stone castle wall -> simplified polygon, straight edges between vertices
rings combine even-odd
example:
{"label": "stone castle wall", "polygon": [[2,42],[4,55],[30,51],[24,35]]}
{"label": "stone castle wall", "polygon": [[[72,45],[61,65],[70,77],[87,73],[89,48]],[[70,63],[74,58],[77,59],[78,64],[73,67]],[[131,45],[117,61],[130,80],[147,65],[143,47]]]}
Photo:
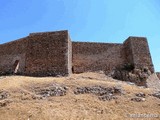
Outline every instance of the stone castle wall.
{"label": "stone castle wall", "polygon": [[96,43],[78,42],[73,42],[72,48],[73,54],[73,72],[78,73],[80,73],[88,71],[97,71],[101,70],[107,72],[105,73],[109,73],[111,72],[115,69],[126,64],[129,65],[129,64],[134,66],[135,68],[140,69],[146,67],[153,73],[154,72],[154,68],[153,66],[151,57],[148,44],[147,41],[147,39],[142,37],[130,37],[122,44],[100,43]]}
{"label": "stone castle wall", "polygon": [[15,41],[0,45],[0,75],[11,73],[15,73],[24,75],[37,76],[47,76],[68,75],[72,73],[78,73],[90,71],[104,71],[108,74],[118,67],[125,64],[133,64],[137,68],[144,67],[148,67],[153,74],[154,70],[148,44],[146,38],[138,37],[129,37],[123,44],[103,43],[76,42],[71,42],[70,37],[67,31],[55,31],[57,32],[52,32],[32,33],[28,36],[24,38]]}
{"label": "stone castle wall", "polygon": [[124,64],[124,62],[123,45],[121,44],[117,44],[101,43],[97,43],[79,42],[73,42],[72,44],[73,50],[72,48],[73,56],[73,72],[75,73],[79,73],[89,71],[101,71],[99,70],[106,71],[110,71],[116,67],[122,64]]}
{"label": "stone castle wall", "polygon": [[6,74],[12,74],[14,72],[15,68],[15,66],[14,65],[17,60],[19,61],[19,68],[17,72],[19,74],[24,73],[25,69],[25,65],[26,51],[27,45],[28,43],[27,39],[29,38],[25,37],[27,38],[24,38],[11,42],[0,45],[0,73],[1,75]]}
{"label": "stone castle wall", "polygon": [[16,68],[15,63],[18,59],[18,68],[16,74],[19,74],[33,76],[53,76],[62,75],[62,76],[70,74],[72,72],[71,68],[72,60],[72,53],[71,48],[72,44],[69,36],[68,31],[59,31],[55,32],[34,33],[33,33],[26,37],[15,41],[0,45],[0,74],[2,75],[9,74],[13,74]]}

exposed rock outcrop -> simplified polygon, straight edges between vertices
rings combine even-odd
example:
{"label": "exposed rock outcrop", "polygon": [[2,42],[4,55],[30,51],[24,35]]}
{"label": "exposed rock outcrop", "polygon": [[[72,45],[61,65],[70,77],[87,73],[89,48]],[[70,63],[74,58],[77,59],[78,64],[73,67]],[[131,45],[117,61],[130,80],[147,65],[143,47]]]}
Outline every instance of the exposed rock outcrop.
{"label": "exposed rock outcrop", "polygon": [[157,73],[152,73],[154,74],[151,74],[148,78],[146,82],[147,82],[147,87],[151,88],[157,91],[159,91],[160,89],[160,81],[156,74]]}
{"label": "exposed rock outcrop", "polygon": [[135,68],[134,65],[130,64],[126,64],[117,68],[112,72],[111,77],[114,77],[112,78],[124,81],[129,81],[134,83],[139,86],[146,86],[147,88],[146,82],[147,78],[151,75],[151,72],[148,67]]}
{"label": "exposed rock outcrop", "polygon": [[156,74],[159,79],[160,79],[160,72],[157,72]]}

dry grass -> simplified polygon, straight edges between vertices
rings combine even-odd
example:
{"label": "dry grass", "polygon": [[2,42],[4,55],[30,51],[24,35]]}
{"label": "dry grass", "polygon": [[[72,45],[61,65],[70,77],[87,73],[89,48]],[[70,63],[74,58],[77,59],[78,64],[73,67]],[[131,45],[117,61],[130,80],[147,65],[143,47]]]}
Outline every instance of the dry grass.
{"label": "dry grass", "polygon": [[[126,115],[130,114],[135,114],[133,113],[142,114],[156,114],[160,115],[160,99],[147,95],[146,101],[142,102],[136,102],[129,100],[135,96],[134,94],[139,92],[143,92],[147,94],[151,94],[152,90],[148,88],[146,89],[131,85],[126,84],[125,82],[117,81],[113,80],[101,73],[85,73],[81,74],[75,74],[69,77],[56,78],[52,77],[48,77],[38,78],[34,77],[14,76],[2,77],[0,80],[0,90],[4,90],[9,92],[10,96],[5,100],[1,100],[1,102],[6,101],[10,102],[5,106],[0,108],[0,120],[127,120],[132,119]],[[95,95],[89,94],[76,95],[72,92],[76,87],[83,86],[95,86],[93,85],[112,86],[121,86],[126,92],[126,94],[118,97],[118,99],[109,101],[100,101]],[[41,100],[36,100],[32,99],[32,95],[36,94],[31,90],[38,86],[42,87],[47,84],[54,84],[52,83],[63,84],[69,88],[67,95],[58,97],[51,97]],[[159,119],[157,118],[149,118],[152,119]],[[144,119],[150,119],[148,118],[141,118]]]}

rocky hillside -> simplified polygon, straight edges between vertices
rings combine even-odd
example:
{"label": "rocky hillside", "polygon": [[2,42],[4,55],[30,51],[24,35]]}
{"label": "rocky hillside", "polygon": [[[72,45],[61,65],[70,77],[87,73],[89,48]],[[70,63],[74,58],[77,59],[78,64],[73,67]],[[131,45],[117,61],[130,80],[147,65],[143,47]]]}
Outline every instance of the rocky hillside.
{"label": "rocky hillside", "polygon": [[156,74],[152,74],[147,81],[147,85],[149,88],[138,86],[131,82],[120,81],[115,79],[110,78],[101,72],[97,73],[92,73],[74,74],[69,77],[56,77],[58,78],[50,77],[44,77],[38,78],[34,77],[14,76],[4,76],[0,77],[0,120],[98,120],[126,120],[140,117],[143,119],[147,117],[149,119],[160,119],[160,81],[157,77]]}

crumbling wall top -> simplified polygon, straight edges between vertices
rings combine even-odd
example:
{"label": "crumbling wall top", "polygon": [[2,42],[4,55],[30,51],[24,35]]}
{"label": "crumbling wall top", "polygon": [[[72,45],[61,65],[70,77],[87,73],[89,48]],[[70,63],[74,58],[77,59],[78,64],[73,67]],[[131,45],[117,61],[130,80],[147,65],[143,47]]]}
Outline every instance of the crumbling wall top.
{"label": "crumbling wall top", "polygon": [[56,31],[44,32],[40,32],[30,33],[29,36],[41,35],[45,35],[54,34],[60,35],[64,33],[64,34],[67,33],[68,35],[68,30],[62,30],[60,31]]}

